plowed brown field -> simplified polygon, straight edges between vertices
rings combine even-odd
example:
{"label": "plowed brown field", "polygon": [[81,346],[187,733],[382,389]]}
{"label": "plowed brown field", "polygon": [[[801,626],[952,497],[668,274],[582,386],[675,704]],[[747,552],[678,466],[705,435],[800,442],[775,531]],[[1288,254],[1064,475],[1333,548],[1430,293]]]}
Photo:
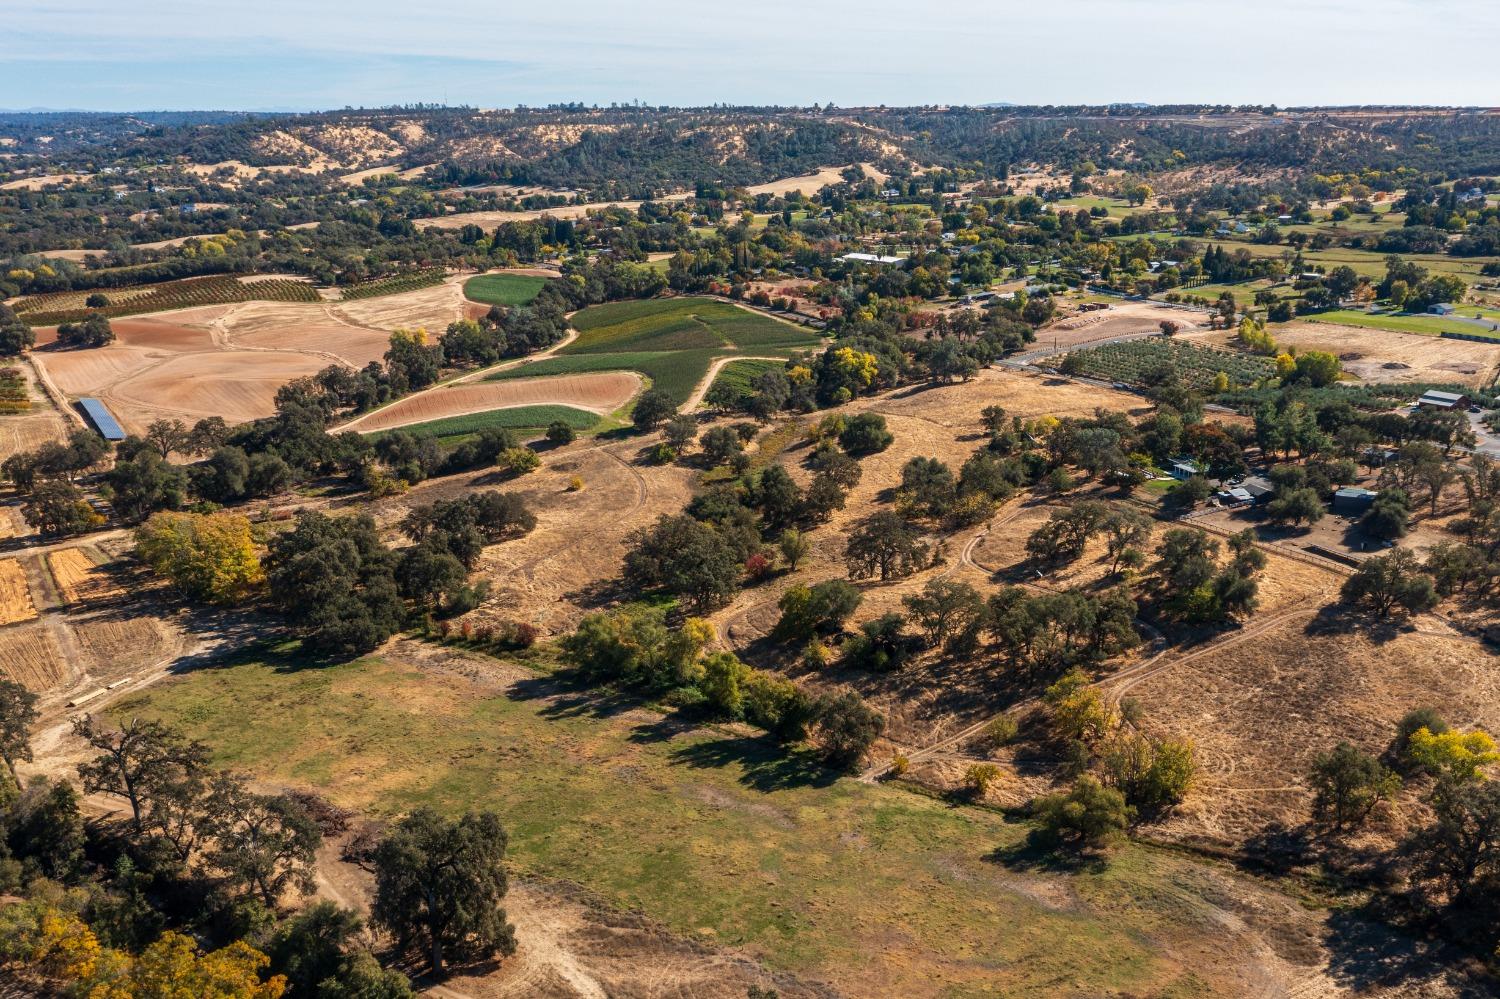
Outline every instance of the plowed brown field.
{"label": "plowed brown field", "polygon": [[40,624],[23,628],[0,631],[0,674],[32,691],[44,691],[59,682],[65,674],[64,663],[50,634]]}
{"label": "plowed brown field", "polygon": [[49,567],[65,601],[70,605],[84,604],[93,601],[108,599],[118,596],[123,592],[115,581],[80,548],[67,548],[48,554]]}

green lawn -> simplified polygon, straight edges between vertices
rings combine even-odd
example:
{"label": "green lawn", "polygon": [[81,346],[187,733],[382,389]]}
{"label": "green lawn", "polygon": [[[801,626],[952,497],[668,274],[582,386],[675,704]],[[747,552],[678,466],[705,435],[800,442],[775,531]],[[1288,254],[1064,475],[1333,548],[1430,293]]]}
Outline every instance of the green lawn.
{"label": "green lawn", "polygon": [[509,307],[525,305],[534,299],[548,279],[538,276],[504,273],[477,275],[464,283],[464,296],[472,301]]}
{"label": "green lawn", "polygon": [[798,327],[713,299],[691,297],[620,302],[589,307],[573,317],[573,326],[580,332],[579,338],[552,357],[491,375],[493,379],[612,370],[636,370],[647,376],[653,385],[680,401],[687,399],[715,358],[740,352],[779,355],[818,344],[818,338]]}
{"label": "green lawn", "polygon": [[908,791],[838,779],[803,756],[787,756],[766,741],[715,728],[681,727],[639,707],[569,691],[540,674],[508,686],[471,678],[469,671],[420,669],[399,660],[400,645],[387,655],[321,669],[271,655],[197,670],[120,701],[112,714],[166,719],[212,747],[215,761],[275,785],[300,786],[378,818],[426,805],[451,813],[468,808],[495,809],[510,832],[510,859],[517,872],[581,884],[613,906],[641,912],[672,930],[835,985],[849,995],[1242,995],[1233,945],[1225,946],[1221,903],[1230,891],[1266,891],[1223,869],[1176,854],[1126,845],[1106,864],[1058,868],[1023,847],[1027,828],[990,811],[959,806]]}
{"label": "green lawn", "polygon": [[[466,438],[486,429],[501,428],[515,431],[523,438],[531,434],[543,432],[552,422],[561,421],[579,431],[592,430],[601,420],[597,414],[565,405],[537,405],[507,408],[440,419],[398,428],[404,432],[416,434],[430,434],[444,441],[450,438]],[[374,439],[393,431],[385,431],[370,435]]]}
{"label": "green lawn", "polygon": [[1455,321],[1452,317],[1418,314],[1371,314],[1353,310],[1332,310],[1308,315],[1308,320],[1351,326],[1436,336],[1445,331],[1500,338],[1500,333],[1489,332],[1483,327],[1469,322]]}

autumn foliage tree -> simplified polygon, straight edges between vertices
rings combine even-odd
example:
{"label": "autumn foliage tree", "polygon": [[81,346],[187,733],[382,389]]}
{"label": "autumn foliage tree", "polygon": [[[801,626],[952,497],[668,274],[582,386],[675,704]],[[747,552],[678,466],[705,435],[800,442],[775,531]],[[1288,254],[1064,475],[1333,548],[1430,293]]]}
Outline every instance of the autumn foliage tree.
{"label": "autumn foliage tree", "polygon": [[208,603],[225,604],[237,602],[252,593],[265,579],[250,522],[243,516],[225,513],[203,514],[159,512],[136,531],[137,554],[158,574],[169,580],[175,588],[191,599]]}

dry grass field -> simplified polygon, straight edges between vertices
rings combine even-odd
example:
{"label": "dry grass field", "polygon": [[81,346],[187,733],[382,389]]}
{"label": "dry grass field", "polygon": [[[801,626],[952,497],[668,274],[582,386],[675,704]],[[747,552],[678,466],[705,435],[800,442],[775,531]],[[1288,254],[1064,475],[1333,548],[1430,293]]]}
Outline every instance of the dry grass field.
{"label": "dry grass field", "polygon": [[1192,738],[1203,771],[1196,790],[1162,829],[1166,835],[1238,844],[1279,820],[1295,826],[1306,817],[1311,797],[1304,779],[1313,756],[1344,739],[1377,754],[1389,744],[1400,716],[1418,706],[1434,707],[1455,726],[1500,729],[1500,684],[1490,654],[1433,618],[1419,619],[1415,626],[1386,634],[1352,631],[1320,616],[1315,603],[1252,623],[1235,639],[1139,683],[1130,692],[1142,707],[1146,730]]}
{"label": "dry grass field", "polygon": [[77,607],[94,602],[112,599],[122,595],[124,591],[104,566],[98,565],[86,550],[80,547],[57,550],[48,554],[48,565],[64,601],[70,607]]}
{"label": "dry grass field", "polygon": [[[36,370],[28,363],[12,364],[7,362],[0,367],[18,367],[26,380],[31,407],[27,412],[12,414],[0,414],[0,461],[14,454],[33,449],[46,441],[59,440],[76,424],[58,410],[39,382]],[[4,523],[0,520],[0,537],[4,536]]]}
{"label": "dry grass field", "polygon": [[[1500,342],[1485,343],[1309,321],[1300,321],[1275,327],[1271,331],[1281,346],[1330,352],[1340,357],[1344,371],[1366,382],[1452,382],[1477,387],[1487,382],[1500,363]],[[1206,331],[1191,334],[1192,339],[1217,345],[1229,344],[1235,335],[1230,331]]]}
{"label": "dry grass field", "polygon": [[32,691],[41,692],[56,686],[68,675],[67,666],[50,633],[42,625],[30,625],[25,627],[0,630],[0,674]]}
{"label": "dry grass field", "polygon": [[1185,334],[1205,326],[1206,315],[1196,311],[1171,307],[1152,302],[1118,302],[1103,310],[1073,314],[1037,331],[1035,348],[1066,349],[1117,337],[1160,332],[1161,321],[1176,322]]}
{"label": "dry grass field", "polygon": [[623,406],[640,390],[643,381],[635,372],[615,371],[491,382],[466,382],[413,396],[350,422],[344,428],[368,432],[386,430],[445,418],[508,408],[553,404],[570,406],[606,415]]}
{"label": "dry grass field", "polygon": [[33,619],[37,616],[25,570],[17,558],[0,559],[0,626],[13,624]]}

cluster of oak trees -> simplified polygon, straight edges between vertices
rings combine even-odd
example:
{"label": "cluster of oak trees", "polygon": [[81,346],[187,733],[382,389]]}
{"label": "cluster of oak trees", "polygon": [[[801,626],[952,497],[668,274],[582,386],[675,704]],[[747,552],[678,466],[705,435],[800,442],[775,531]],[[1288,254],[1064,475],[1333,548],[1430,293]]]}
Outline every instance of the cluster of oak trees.
{"label": "cluster of oak trees", "polygon": [[[134,718],[115,724],[84,715],[74,726],[90,755],[77,769],[77,785],[65,778],[18,780],[18,765],[33,758],[27,730],[37,720],[36,697],[18,685],[0,679],[0,868],[0,888],[19,899],[0,911],[0,962],[51,991],[110,996],[213,995],[233,999],[273,999],[284,994],[321,999],[410,999],[415,993],[403,974],[383,968],[363,943],[361,917],[328,901],[291,909],[312,887],[318,849],[326,835],[346,831],[348,815],[310,795],[261,793],[237,775],[212,767],[206,747],[162,723]],[[516,939],[504,913],[506,833],[495,816],[483,812],[449,820],[420,809],[384,829],[373,828],[353,839],[350,859],[372,870],[376,882],[370,920],[397,948],[441,975],[448,963],[513,953]],[[123,805],[123,818],[87,819],[80,806],[80,793],[113,796]]]}

